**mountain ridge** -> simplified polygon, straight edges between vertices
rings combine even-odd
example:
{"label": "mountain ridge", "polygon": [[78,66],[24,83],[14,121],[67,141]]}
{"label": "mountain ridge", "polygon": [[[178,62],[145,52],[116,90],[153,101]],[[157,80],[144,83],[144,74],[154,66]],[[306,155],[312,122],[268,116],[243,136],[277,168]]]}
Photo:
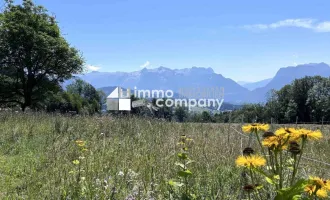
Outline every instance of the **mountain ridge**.
{"label": "mountain ridge", "polygon": [[[293,80],[307,76],[313,76],[318,75],[326,77],[330,76],[330,66],[323,62],[319,63],[311,63],[294,66],[283,67],[279,69],[273,78],[254,82],[247,86],[242,86],[233,80],[215,72],[212,68],[196,67],[180,69],[172,69],[161,66],[157,68],[151,69],[144,68],[140,70],[131,72],[91,72],[81,75],[76,76],[88,82],[97,88],[112,86],[119,86],[127,88],[148,89],[168,90],[170,89],[177,93],[180,88],[217,88],[224,87],[225,93],[225,101],[228,102],[237,104],[246,103],[265,102],[267,93],[268,92],[273,89],[277,90],[287,84],[290,84]],[[64,84],[66,84],[70,84],[70,80]]]}

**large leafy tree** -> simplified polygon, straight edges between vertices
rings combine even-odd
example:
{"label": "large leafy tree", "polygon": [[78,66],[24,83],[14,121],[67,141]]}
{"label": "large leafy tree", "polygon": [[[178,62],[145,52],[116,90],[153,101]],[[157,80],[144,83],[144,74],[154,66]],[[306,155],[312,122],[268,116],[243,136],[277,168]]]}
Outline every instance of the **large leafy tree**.
{"label": "large leafy tree", "polygon": [[83,60],[81,55],[75,48],[71,47],[61,34],[57,23],[54,17],[50,16],[45,8],[36,5],[30,0],[23,0],[22,5],[15,5],[10,1],[7,0],[7,5],[4,11],[0,15],[0,103],[4,104],[13,103],[20,105],[23,111],[28,107],[32,107],[37,105],[49,95],[59,89],[60,83],[72,76],[72,74],[79,73],[83,70]]}
{"label": "large leafy tree", "polygon": [[324,78],[319,82],[317,83],[309,90],[307,103],[311,106],[312,110],[312,116],[314,121],[322,121],[325,119],[329,120],[330,118],[330,79],[328,78]]}

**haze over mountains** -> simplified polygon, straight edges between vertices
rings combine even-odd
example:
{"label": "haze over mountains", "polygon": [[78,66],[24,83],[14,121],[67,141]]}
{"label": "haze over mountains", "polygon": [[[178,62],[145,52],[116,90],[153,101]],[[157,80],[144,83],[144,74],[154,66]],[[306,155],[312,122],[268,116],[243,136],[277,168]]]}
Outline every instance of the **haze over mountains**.
{"label": "haze over mountains", "polygon": [[272,79],[273,78],[268,78],[270,79],[267,79],[255,82],[250,82],[238,81],[237,83],[251,91],[258,88],[266,86]]}
{"label": "haze over mountains", "polygon": [[[215,73],[212,68],[207,68],[195,67],[183,69],[170,69],[165,67],[161,67],[154,69],[147,69],[145,68],[139,71],[131,72],[91,72],[83,75],[79,75],[78,77],[88,82],[97,88],[102,88],[112,86],[119,86],[132,89],[135,87],[142,90],[151,89],[164,90],[170,89],[177,93],[180,88],[219,88],[224,87],[225,95],[225,101],[236,104],[254,102],[265,102],[267,92],[273,89],[277,90],[281,88],[285,85],[291,83],[293,80],[307,76],[312,76],[319,75],[325,77],[330,77],[330,66],[324,63],[312,63],[301,65],[282,68],[279,70],[273,78],[260,81],[253,83],[246,83],[241,85],[229,78],[225,78],[220,74]],[[69,80],[66,84],[70,82]]]}

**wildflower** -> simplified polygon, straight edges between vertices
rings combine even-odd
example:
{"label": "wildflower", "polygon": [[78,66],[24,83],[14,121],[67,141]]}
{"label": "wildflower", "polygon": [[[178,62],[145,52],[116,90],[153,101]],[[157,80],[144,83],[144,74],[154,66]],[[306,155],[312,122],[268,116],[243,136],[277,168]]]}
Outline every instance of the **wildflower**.
{"label": "wildflower", "polygon": [[309,180],[310,180],[310,184],[307,185],[304,190],[306,190],[304,191],[310,195],[311,195],[315,194],[316,191],[316,195],[316,196],[320,198],[327,198],[328,194],[327,193],[327,189],[329,192],[330,186],[330,181],[328,181],[318,177],[310,177]]}
{"label": "wildflower", "polygon": [[310,177],[309,179],[313,185],[318,186],[316,187],[321,188],[325,187],[327,182],[325,181],[327,180],[324,180],[318,177]]}
{"label": "wildflower", "polygon": [[330,191],[330,180],[327,180],[325,184],[325,188],[329,191]]}
{"label": "wildflower", "polygon": [[317,197],[324,199],[328,197],[328,194],[326,190],[324,189],[319,189],[316,193]]}
{"label": "wildflower", "polygon": [[84,147],[85,145],[85,141],[81,140],[77,140],[75,141],[78,146],[80,147]]}
{"label": "wildflower", "polygon": [[265,165],[266,164],[266,160],[262,157],[257,155],[253,155],[249,156],[239,156],[236,160],[236,164],[237,166],[252,167],[260,167]]}
{"label": "wildflower", "polygon": [[292,135],[297,133],[297,130],[293,128],[281,128],[275,131],[275,135],[280,136],[286,138],[287,138]]}
{"label": "wildflower", "polygon": [[272,149],[285,149],[287,148],[286,141],[287,143],[287,138],[285,138],[280,136],[274,135],[276,136],[271,136],[266,138],[262,141],[262,145]]}
{"label": "wildflower", "polygon": [[304,190],[307,194],[311,196],[316,192],[316,196],[320,198],[326,198],[328,197],[327,190],[324,188],[318,189],[317,192],[316,189],[318,188],[314,185],[308,184],[310,185],[307,185],[304,189]]}
{"label": "wildflower", "polygon": [[124,172],[120,171],[118,172],[118,176],[124,176]]}
{"label": "wildflower", "polygon": [[269,130],[269,125],[267,124],[254,123],[252,124],[245,125],[242,127],[242,131],[245,133],[250,133],[260,131],[264,131],[264,132]]}
{"label": "wildflower", "polygon": [[292,135],[293,139],[297,140],[301,139],[318,140],[322,138],[323,137],[321,132],[320,130],[314,131],[306,129],[300,129],[294,134]]}
{"label": "wildflower", "polygon": [[137,176],[139,174],[133,171],[134,170],[129,169],[127,173],[128,177],[133,178]]}
{"label": "wildflower", "polygon": [[249,156],[254,153],[254,150],[250,147],[248,147],[243,150],[243,155],[248,156]]}
{"label": "wildflower", "polygon": [[72,163],[76,165],[80,164],[80,161],[79,160],[75,160],[71,162],[74,162]]}
{"label": "wildflower", "polygon": [[96,186],[97,184],[98,186],[102,184],[101,183],[100,179],[97,178],[95,181],[96,182]]}
{"label": "wildflower", "polygon": [[281,128],[277,130],[276,130],[274,134],[275,135],[267,134],[267,137],[264,137],[264,140],[262,141],[262,145],[272,149],[287,149],[287,143],[290,137],[290,135],[296,131],[294,128]]}

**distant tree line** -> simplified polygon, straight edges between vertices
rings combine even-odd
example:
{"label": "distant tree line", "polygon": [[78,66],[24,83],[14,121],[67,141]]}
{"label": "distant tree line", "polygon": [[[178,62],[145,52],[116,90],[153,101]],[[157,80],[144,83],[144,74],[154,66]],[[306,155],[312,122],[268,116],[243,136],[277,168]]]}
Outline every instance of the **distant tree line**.
{"label": "distant tree line", "polygon": [[237,123],[250,123],[254,122],[273,123],[330,123],[330,79],[318,76],[312,77],[308,76],[304,78],[294,80],[292,83],[285,86],[279,90],[273,90],[269,92],[267,103],[249,104],[244,104],[241,108],[230,111],[213,114],[205,111],[201,113],[190,113],[184,114],[185,118],[185,121],[196,122],[211,122],[226,123],[230,122]]}

